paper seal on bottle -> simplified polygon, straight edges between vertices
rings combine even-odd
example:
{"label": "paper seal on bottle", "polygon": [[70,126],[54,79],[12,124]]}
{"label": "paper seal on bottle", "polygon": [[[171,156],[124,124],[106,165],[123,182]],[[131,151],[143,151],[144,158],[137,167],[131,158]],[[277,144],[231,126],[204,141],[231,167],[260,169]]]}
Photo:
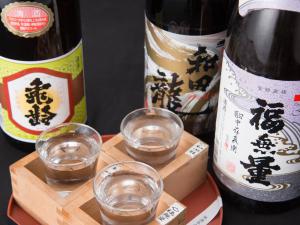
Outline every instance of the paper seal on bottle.
{"label": "paper seal on bottle", "polygon": [[2,10],[1,19],[5,27],[12,33],[20,37],[27,38],[31,38],[40,36],[44,34],[52,27],[54,20],[53,12],[47,6],[40,3],[32,2],[17,2],[6,5]]}

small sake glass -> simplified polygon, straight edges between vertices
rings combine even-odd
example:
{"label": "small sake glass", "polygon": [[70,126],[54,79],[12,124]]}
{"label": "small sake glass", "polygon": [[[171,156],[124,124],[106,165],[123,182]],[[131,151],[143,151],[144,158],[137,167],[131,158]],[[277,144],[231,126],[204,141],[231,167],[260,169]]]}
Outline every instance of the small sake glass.
{"label": "small sake glass", "polygon": [[125,161],[109,165],[100,171],[95,177],[93,186],[95,195],[100,208],[102,224],[107,225],[142,225],[147,224],[154,219],[159,199],[163,190],[163,182],[157,171],[153,168],[143,163],[134,161]]}
{"label": "small sake glass", "polygon": [[40,134],[36,142],[36,149],[41,159],[45,166],[45,176],[46,182],[56,188],[60,194],[65,195],[69,193],[73,187],[79,185],[95,176],[97,160],[99,155],[102,144],[102,140],[100,134],[95,130],[87,125],[76,123],[64,123],[46,130]]}
{"label": "small sake glass", "polygon": [[121,127],[121,132],[125,141],[125,146],[128,154],[136,160],[146,163],[153,166],[164,164],[169,162],[175,158],[176,154],[176,149],[180,140],[183,130],[183,122],[176,114],[166,109],[158,108],[141,108],[130,113],[122,120]]}

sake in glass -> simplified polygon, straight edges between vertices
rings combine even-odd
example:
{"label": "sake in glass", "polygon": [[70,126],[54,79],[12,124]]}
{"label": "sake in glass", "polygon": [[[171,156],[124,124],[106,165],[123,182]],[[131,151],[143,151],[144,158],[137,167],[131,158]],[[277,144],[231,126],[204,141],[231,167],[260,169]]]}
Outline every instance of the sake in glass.
{"label": "sake in glass", "polygon": [[42,160],[45,166],[45,174],[46,182],[58,190],[63,195],[69,193],[74,187],[79,185],[95,176],[97,160],[99,155],[102,144],[102,140],[100,134],[95,130],[87,125],[76,123],[66,123],[51,128],[41,133],[36,142],[36,149],[39,154],[40,159]]}
{"label": "sake in glass", "polygon": [[101,214],[102,224],[107,225],[142,225],[147,224],[154,219],[159,199],[163,190],[163,183],[161,177],[155,169],[143,163],[134,161],[125,161],[109,165],[97,174],[94,180],[94,193],[99,204]]}
{"label": "sake in glass", "polygon": [[176,114],[166,109],[158,108],[141,108],[143,109],[138,109],[128,114],[123,120],[121,124],[121,132],[125,141],[125,146],[128,154],[136,160],[146,163],[153,166],[159,165],[170,162],[176,155],[176,149],[180,140],[183,130],[183,122]]}

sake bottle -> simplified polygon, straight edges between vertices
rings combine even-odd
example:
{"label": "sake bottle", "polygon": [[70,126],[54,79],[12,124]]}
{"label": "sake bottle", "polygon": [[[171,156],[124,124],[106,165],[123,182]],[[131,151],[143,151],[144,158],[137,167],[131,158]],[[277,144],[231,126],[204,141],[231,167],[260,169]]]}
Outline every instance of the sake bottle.
{"label": "sake bottle", "polygon": [[20,149],[30,148],[34,150],[34,143],[38,135],[46,129],[64,122],[86,122],[86,112],[84,86],[82,43],[79,4],[78,0],[50,0],[24,1],[6,0],[0,2],[0,28],[0,125],[8,140]]}
{"label": "sake bottle", "polygon": [[219,100],[214,153],[214,170],[227,197],[236,202],[236,206],[254,211],[264,211],[273,212],[277,210],[287,209],[299,201],[300,191],[300,35],[300,2],[292,0],[264,0],[260,1],[248,0],[239,1],[239,11],[235,18],[228,40],[228,44],[225,50],[221,77],[220,96]]}
{"label": "sake bottle", "polygon": [[148,107],[160,107],[169,109],[179,115],[183,121],[186,130],[212,144],[214,135],[220,76],[220,71],[228,21],[234,1],[228,0],[146,0],[145,21],[146,32],[145,45],[145,105]]}

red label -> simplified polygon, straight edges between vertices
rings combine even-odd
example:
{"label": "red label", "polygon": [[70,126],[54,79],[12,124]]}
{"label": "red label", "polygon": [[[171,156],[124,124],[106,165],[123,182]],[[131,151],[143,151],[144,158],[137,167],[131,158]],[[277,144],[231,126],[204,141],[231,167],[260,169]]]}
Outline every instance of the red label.
{"label": "red label", "polygon": [[296,102],[300,101],[300,94],[294,96],[294,101],[298,101]]}
{"label": "red label", "polygon": [[32,33],[33,32],[38,32],[45,28],[48,25],[49,21],[49,16],[47,12],[40,8],[34,7],[29,7],[31,6],[27,7],[16,7],[11,9],[6,15],[6,20],[10,26],[19,31],[24,32]]}
{"label": "red label", "polygon": [[51,26],[53,22],[53,16],[52,12],[48,7],[38,3],[30,3],[27,2],[23,3],[16,3],[10,4],[3,9],[2,16],[2,20],[4,24],[8,29],[10,31],[15,34],[19,36],[26,37],[32,37],[39,36],[46,32]]}

